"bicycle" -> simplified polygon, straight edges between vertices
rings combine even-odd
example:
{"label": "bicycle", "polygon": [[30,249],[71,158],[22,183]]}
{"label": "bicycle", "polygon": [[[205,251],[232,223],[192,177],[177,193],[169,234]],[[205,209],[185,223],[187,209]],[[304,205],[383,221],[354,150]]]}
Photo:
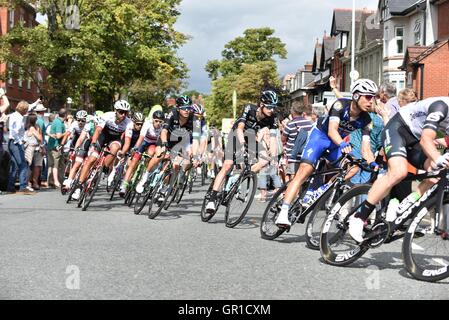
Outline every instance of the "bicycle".
{"label": "bicycle", "polygon": [[[75,161],[75,150],[71,148],[69,152],[68,160],[64,167],[63,175],[63,179],[65,180],[69,178],[70,172]],[[64,196],[67,194],[67,190],[65,188],[61,187],[60,190],[62,195]]]}
{"label": "bicycle", "polygon": [[112,201],[114,197],[115,194],[120,187],[120,185],[122,181],[124,173],[126,172],[127,162],[129,155],[130,154],[126,154],[125,158],[119,161],[119,162],[116,167],[114,178],[110,186],[107,183],[106,188],[108,193],[111,192],[110,201]]}
{"label": "bicycle", "polygon": [[[226,227],[233,228],[239,224],[245,217],[251,205],[255,195],[257,184],[257,175],[251,171],[251,167],[248,161],[248,153],[244,153],[244,165],[235,164],[233,170],[227,174],[223,184],[224,190],[218,194],[215,202],[215,206],[217,209],[214,213],[208,213],[206,210],[206,206],[210,199],[215,179],[212,181],[203,201],[201,212],[201,218],[203,222],[209,222],[218,210],[219,205],[222,205],[226,207],[225,216],[225,223]],[[233,172],[237,166],[241,167],[232,175]]]}
{"label": "bicycle", "polygon": [[[285,232],[289,232],[292,226],[297,223],[304,224],[309,215],[306,226],[306,244],[310,249],[319,250],[319,242],[322,222],[326,217],[330,209],[337,199],[349,189],[348,183],[344,180],[348,174],[353,168],[357,166],[362,170],[373,173],[370,181],[374,181],[377,177],[376,171],[365,167],[366,161],[362,159],[354,159],[350,154],[345,154],[331,164],[333,166],[343,161],[345,163],[340,167],[324,170],[325,160],[324,158],[319,161],[315,167],[315,173],[310,176],[303,185],[300,193],[292,203],[289,213],[289,219],[292,225],[287,229],[276,226],[275,222],[278,216],[282,206],[287,185],[284,185],[273,197],[265,210],[260,227],[261,237],[267,240],[274,240]],[[304,196],[311,185],[313,185],[315,180],[319,178],[323,178],[330,175],[332,176],[330,180],[326,185],[326,189],[308,206],[303,201]]]}
{"label": "bicycle", "polygon": [[[439,182],[426,191],[423,196],[409,207],[398,211],[399,214],[392,223],[385,220],[386,199],[376,206],[376,210],[372,213],[365,228],[365,240],[360,244],[354,241],[348,233],[349,225],[348,221],[351,216],[358,212],[372,185],[360,185],[351,189],[336,202],[322,227],[320,248],[321,254],[326,263],[336,266],[346,266],[356,261],[371,248],[376,248],[403,238],[402,253],[406,270],[416,279],[431,282],[438,281],[449,277],[448,263],[449,257],[448,212],[444,213],[444,205],[449,204],[448,170],[444,169],[437,172],[426,173],[406,178],[405,180],[415,179],[422,180],[432,178],[439,178]],[[435,254],[432,259],[430,251],[436,251],[442,248],[442,253]],[[426,242],[434,242],[430,245],[426,245]]]}
{"label": "bicycle", "polygon": [[87,181],[81,191],[80,198],[78,202],[78,207],[82,207],[82,211],[86,211],[90,204],[93,198],[95,193],[97,190],[103,174],[105,160],[107,155],[112,155],[111,153],[103,148],[98,158],[90,170]]}
{"label": "bicycle", "polygon": [[151,156],[143,152],[141,161],[140,161],[136,170],[132,177],[131,182],[128,187],[124,197],[124,203],[131,207],[135,198],[137,194],[136,189],[137,185],[141,179],[143,174],[146,170],[146,168],[148,164],[148,162],[151,158]]}

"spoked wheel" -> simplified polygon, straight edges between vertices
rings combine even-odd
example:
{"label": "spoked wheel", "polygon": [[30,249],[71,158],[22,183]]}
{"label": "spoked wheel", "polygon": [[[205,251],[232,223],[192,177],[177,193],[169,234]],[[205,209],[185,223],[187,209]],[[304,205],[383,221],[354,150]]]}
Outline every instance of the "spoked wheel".
{"label": "spoked wheel", "polygon": [[201,186],[204,186],[206,183],[207,174],[207,170],[208,168],[206,163],[203,163],[201,167]]}
{"label": "spoked wheel", "polygon": [[[65,181],[68,178],[72,167],[72,162],[73,161],[69,160],[66,165],[64,169],[64,174],[63,176]],[[61,186],[60,190],[62,195],[65,196],[67,192],[67,190]]]}
{"label": "spoked wheel", "polygon": [[179,204],[182,199],[183,196],[188,184],[190,189],[190,185],[193,185],[193,178],[189,183],[189,176],[192,174],[189,169],[189,171],[186,175],[184,172],[181,178],[183,177],[183,181],[181,186],[179,186],[179,191],[178,189],[177,195],[175,199],[175,203],[178,204]]}
{"label": "spoked wheel", "polygon": [[196,177],[197,173],[194,171],[193,171],[189,173],[188,178],[189,176],[188,181],[188,193],[191,194],[193,190],[193,186],[195,179],[196,181]]}
{"label": "spoked wheel", "polygon": [[306,242],[308,247],[313,250],[320,250],[319,244],[320,240],[321,228],[334,204],[342,194],[342,190],[338,189],[334,189],[324,197],[323,196],[320,200],[315,206],[313,210],[308,219],[306,227]]}
{"label": "spoked wheel", "polygon": [[280,236],[287,229],[277,227],[275,222],[281,210],[284,198],[284,194],[288,186],[289,185],[284,185],[275,193],[270,201],[267,206],[263,215],[260,227],[260,232],[263,239],[269,240],[273,240]]}
{"label": "spoked wheel", "polygon": [[166,198],[167,199],[163,202],[165,203],[164,208],[166,211],[170,207],[172,203],[175,199],[176,198],[179,191],[178,183],[180,174],[180,171],[176,171],[173,175],[171,175],[170,181]]}
{"label": "spoked wheel", "polygon": [[171,172],[166,171],[162,177],[161,181],[155,186],[150,196],[151,200],[149,207],[148,214],[148,219],[153,219],[157,217],[161,212],[166,204],[170,196],[170,183],[172,176]]}
{"label": "spoked wheel", "polygon": [[350,236],[348,231],[349,227],[349,217],[354,214],[360,211],[362,203],[366,198],[371,185],[358,185],[347,192],[333,205],[329,213],[322,226],[320,238],[320,249],[322,258],[329,264],[337,266],[345,266],[351,264],[362,256],[370,247],[366,244],[359,244]]}
{"label": "spoked wheel", "polygon": [[121,184],[124,168],[124,166],[120,165],[118,169],[116,171],[112,185],[109,188],[108,184],[106,184],[107,188],[107,192],[111,192],[110,200],[112,201],[114,196],[116,192],[120,187],[120,182]]}
{"label": "spoked wheel", "polygon": [[253,201],[255,194],[257,186],[257,177],[255,173],[251,172],[245,175],[238,185],[235,185],[233,189],[231,190],[229,195],[230,199],[226,209],[225,215],[226,227],[233,228],[239,224],[243,219],[247,213]]}
{"label": "spoked wheel", "polygon": [[405,266],[408,272],[416,279],[428,282],[434,282],[449,278],[449,238],[448,234],[449,228],[448,224],[449,214],[446,210],[442,212],[438,223],[436,223],[435,207],[436,197],[432,197],[423,203],[418,210],[418,214],[413,220],[408,229],[403,242],[403,257]]}
{"label": "spoked wheel", "polygon": [[103,168],[101,167],[99,168],[98,168],[95,174],[90,183],[90,185],[84,197],[82,211],[86,211],[92,200],[98,188],[101,178],[103,172]]}
{"label": "spoked wheel", "polygon": [[148,186],[145,186],[143,193],[139,194],[138,192],[136,195],[136,200],[134,206],[134,214],[139,215],[147,203],[152,193],[153,190],[154,189]]}
{"label": "spoked wheel", "polygon": [[201,219],[203,222],[207,222],[211,220],[218,210],[218,209],[213,212],[214,213],[209,213],[206,211],[206,207],[209,201],[210,201],[212,191],[213,189],[214,181],[213,179],[209,187],[209,188],[206,193],[202,206],[201,211]]}
{"label": "spoked wheel", "polygon": [[79,173],[74,181],[73,181],[71,186],[68,192],[68,195],[66,203],[68,204],[72,200],[72,196],[75,191],[77,186],[79,182]]}

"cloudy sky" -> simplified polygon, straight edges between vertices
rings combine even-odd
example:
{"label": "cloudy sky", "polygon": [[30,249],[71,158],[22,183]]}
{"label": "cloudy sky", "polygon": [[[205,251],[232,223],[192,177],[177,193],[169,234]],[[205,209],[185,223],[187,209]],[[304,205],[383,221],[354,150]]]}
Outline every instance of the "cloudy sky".
{"label": "cloudy sky", "polygon": [[[352,0],[225,0],[183,0],[180,7],[181,14],[176,25],[176,29],[193,37],[179,52],[179,56],[183,58],[190,70],[189,89],[195,89],[204,93],[210,93],[210,81],[204,68],[208,60],[221,58],[221,53],[225,44],[237,37],[242,35],[244,30],[248,28],[270,27],[276,31],[275,36],[279,37],[286,45],[288,53],[287,59],[278,61],[278,70],[280,75],[294,72],[307,61],[312,61],[313,49],[317,37],[322,38],[324,30],[328,35],[331,27],[333,8],[352,8]],[[356,0],[357,8],[377,8],[378,0]]]}

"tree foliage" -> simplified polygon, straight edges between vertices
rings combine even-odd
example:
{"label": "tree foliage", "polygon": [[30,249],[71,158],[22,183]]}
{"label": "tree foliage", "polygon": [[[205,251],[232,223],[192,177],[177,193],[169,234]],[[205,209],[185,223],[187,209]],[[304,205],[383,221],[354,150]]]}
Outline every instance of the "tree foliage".
{"label": "tree foliage", "polygon": [[[180,79],[186,78],[187,67],[176,54],[176,50],[186,41],[186,36],[173,29],[179,13],[177,7],[181,0],[86,0],[75,2],[80,8],[79,30],[68,30],[65,26],[66,14],[64,8],[75,1],[42,0],[27,1],[35,5],[40,13],[47,15],[48,23],[34,28],[17,27],[0,40],[0,60],[11,62],[35,75],[36,68],[43,68],[49,71],[48,87],[45,93],[48,97],[64,98],[70,95],[78,102],[83,94],[88,93],[92,100],[99,106],[110,104],[117,91],[126,97],[129,93],[136,104],[153,103],[155,98],[160,99],[168,93],[181,90],[183,83]],[[146,95],[139,86],[149,89]]]}
{"label": "tree foliage", "polygon": [[205,68],[212,80],[212,94],[205,101],[209,122],[220,127],[222,118],[233,118],[232,99],[233,91],[237,90],[238,98],[237,114],[241,113],[244,106],[250,103],[257,103],[261,90],[268,89],[279,88],[281,84],[277,71],[277,67],[274,57],[286,58],[287,53],[285,48],[285,44],[278,38],[273,36],[275,30],[268,28],[262,28],[258,29],[249,29],[244,32],[244,37],[238,37],[227,44],[222,54],[223,60],[209,60]]}

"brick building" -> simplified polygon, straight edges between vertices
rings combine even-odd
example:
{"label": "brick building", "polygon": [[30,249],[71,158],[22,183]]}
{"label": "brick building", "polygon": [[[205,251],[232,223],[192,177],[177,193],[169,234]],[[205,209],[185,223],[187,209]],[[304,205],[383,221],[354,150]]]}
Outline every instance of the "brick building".
{"label": "brick building", "polygon": [[431,1],[433,5],[437,6],[438,14],[438,19],[437,30],[438,38],[431,46],[412,46],[408,47],[405,56],[401,69],[406,72],[406,81],[407,87],[412,88],[416,91],[420,99],[437,96],[449,96],[449,19],[446,18],[449,16],[449,0]]}
{"label": "brick building", "polygon": [[[33,102],[37,100],[40,95],[40,91],[35,82],[36,81],[42,84],[46,76],[45,70],[39,70],[35,73],[30,70],[24,70],[21,68],[10,63],[0,63],[0,74],[9,74],[6,82],[0,81],[0,87],[6,88],[5,89],[13,110],[18,102],[22,100]],[[0,7],[0,36],[7,34],[15,26],[22,24],[27,27],[33,28],[38,24],[36,20],[36,10],[25,2],[12,9],[5,7]]]}

